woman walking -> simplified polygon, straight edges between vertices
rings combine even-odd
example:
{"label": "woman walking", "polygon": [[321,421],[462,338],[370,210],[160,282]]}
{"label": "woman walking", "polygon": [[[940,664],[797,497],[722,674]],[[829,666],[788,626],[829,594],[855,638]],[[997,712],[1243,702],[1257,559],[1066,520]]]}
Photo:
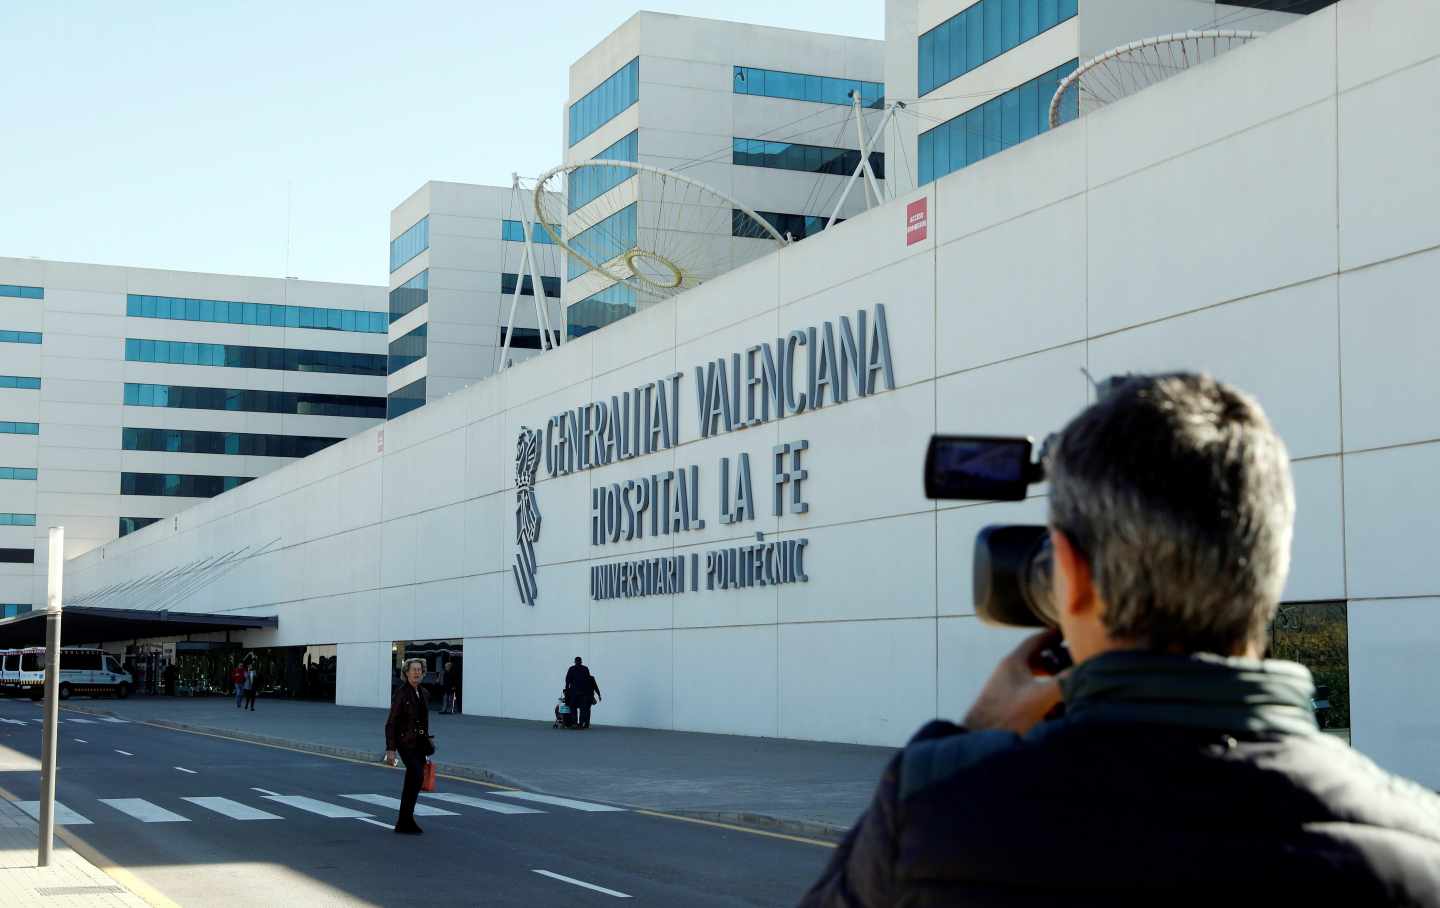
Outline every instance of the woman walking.
{"label": "woman walking", "polygon": [[433,750],[428,731],[428,692],[419,685],[426,669],[422,659],[411,659],[406,661],[404,668],[404,681],[395,692],[385,726],[386,749],[385,762],[394,767],[397,756],[404,762],[405,772],[400,811],[395,829],[395,833],[417,835],[423,832],[414,820],[414,811],[423,780],[425,762]]}

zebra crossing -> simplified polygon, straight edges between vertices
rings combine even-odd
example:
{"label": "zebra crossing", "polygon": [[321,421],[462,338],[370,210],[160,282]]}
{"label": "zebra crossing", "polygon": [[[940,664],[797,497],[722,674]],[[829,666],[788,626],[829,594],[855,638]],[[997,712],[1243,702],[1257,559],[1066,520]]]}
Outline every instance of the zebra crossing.
{"label": "zebra crossing", "polygon": [[[60,801],[55,801],[54,817],[57,825],[80,826],[117,821],[137,821],[141,823],[182,823],[215,818],[237,821],[282,821],[306,814],[331,819],[372,819],[377,812],[343,802],[391,811],[399,811],[400,798],[374,793],[346,793],[333,796],[335,800],[277,793],[264,789],[252,789],[269,810],[222,796],[189,796],[176,798],[177,803],[167,806],[142,798],[96,798],[97,809],[84,808],[85,813]],[[464,817],[468,812],[449,808],[469,808],[475,811],[505,815],[540,814],[552,812],[514,801],[588,813],[625,812],[625,808],[529,792],[495,790],[482,797],[445,792],[423,793],[416,809],[416,817]],[[35,819],[39,818],[39,800],[17,800],[9,803]]]}
{"label": "zebra crossing", "polygon": [[[100,717],[78,718],[71,716],[57,720],[60,725],[75,724],[87,725],[94,724],[130,724],[129,720],[110,717]],[[21,726],[44,725],[44,720],[40,718],[27,720],[4,717],[0,717],[0,723]]]}

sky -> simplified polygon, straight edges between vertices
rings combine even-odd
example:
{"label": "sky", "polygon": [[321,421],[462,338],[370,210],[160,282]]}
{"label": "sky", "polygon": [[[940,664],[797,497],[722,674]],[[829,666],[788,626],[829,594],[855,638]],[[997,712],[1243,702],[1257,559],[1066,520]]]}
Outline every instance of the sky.
{"label": "sky", "polygon": [[[389,0],[247,0],[132,0],[49,0],[0,4],[0,255],[367,284],[387,283],[388,213],[428,179],[506,185],[514,172],[533,177],[560,162],[569,65],[642,7],[585,0]],[[722,5],[700,0],[658,0],[645,9],[876,38],[883,38],[884,0],[732,0]]]}

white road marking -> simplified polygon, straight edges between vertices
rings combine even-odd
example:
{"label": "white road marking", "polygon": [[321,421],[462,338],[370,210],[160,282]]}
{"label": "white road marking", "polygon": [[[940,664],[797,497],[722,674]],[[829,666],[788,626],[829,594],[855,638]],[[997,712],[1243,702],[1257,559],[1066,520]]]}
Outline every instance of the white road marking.
{"label": "white road marking", "polygon": [[183,800],[233,819],[240,820],[279,820],[284,818],[277,815],[251,807],[242,803],[221,797],[184,797]]}
{"label": "white road marking", "polygon": [[[61,825],[92,825],[92,821],[76,812],[57,800],[54,804],[54,822]],[[14,801],[15,806],[27,813],[36,820],[40,819],[39,801]]]}
{"label": "white road marking", "polygon": [[104,799],[96,799],[117,810],[145,823],[189,822],[189,819],[165,809],[144,799],[138,798]]}
{"label": "white road marking", "polygon": [[114,749],[116,753],[129,757],[134,756],[134,754],[123,750],[118,749]]}
{"label": "white road marking", "polygon": [[72,739],[77,743],[88,744],[89,742],[83,739],[75,738],[76,739]]}
{"label": "white road marking", "polygon": [[278,795],[278,793],[267,789],[252,787],[251,791],[252,790],[260,793],[266,795],[272,795],[270,796]]}
{"label": "white road marking", "polygon": [[29,724],[24,720],[15,719],[0,717],[0,721],[9,724],[24,726]]}
{"label": "white road marking", "polygon": [[532,869],[532,872],[561,881],[618,898],[630,898],[630,895],[549,871],[541,869]]}
{"label": "white road marking", "polygon": [[357,817],[360,821],[368,823],[388,830],[393,828],[388,824],[366,817]]}
{"label": "white road marking", "polygon": [[617,807],[528,792],[516,791],[497,791],[491,793],[495,795],[564,807],[589,812],[624,812],[624,808]]}
{"label": "white road marking", "polygon": [[116,724],[129,724],[127,720],[111,717],[98,716],[100,717],[95,717],[97,721]]}
{"label": "white road marking", "polygon": [[95,724],[94,720],[73,717],[63,721],[77,724]]}
{"label": "white road marking", "polygon": [[[397,798],[375,794],[346,794],[341,797],[395,810],[399,810],[401,803]],[[415,808],[415,816],[458,816],[459,814],[446,810],[421,804],[417,804]]]}
{"label": "white road marking", "polygon": [[542,813],[542,811],[507,803],[491,801],[464,795],[445,793],[422,793],[422,797],[450,803],[465,805],[503,814],[517,814]]}
{"label": "white road marking", "polygon": [[325,817],[332,818],[359,818],[373,816],[371,814],[334,804],[303,796],[292,796],[270,795],[266,799]]}
{"label": "white road marking", "polygon": [[193,770],[188,769],[184,767],[178,766],[174,766],[173,768],[184,773],[191,774],[198,774],[198,772]]}

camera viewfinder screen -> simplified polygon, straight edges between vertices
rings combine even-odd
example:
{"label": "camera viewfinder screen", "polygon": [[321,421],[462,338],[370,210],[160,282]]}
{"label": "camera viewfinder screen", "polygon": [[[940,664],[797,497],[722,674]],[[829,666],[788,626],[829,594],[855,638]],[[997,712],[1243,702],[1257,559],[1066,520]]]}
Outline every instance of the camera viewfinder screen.
{"label": "camera viewfinder screen", "polygon": [[1022,500],[1026,494],[1032,447],[1030,440],[1025,438],[996,438],[937,436],[932,438],[927,459],[926,492],[929,497],[939,499],[987,500]]}

